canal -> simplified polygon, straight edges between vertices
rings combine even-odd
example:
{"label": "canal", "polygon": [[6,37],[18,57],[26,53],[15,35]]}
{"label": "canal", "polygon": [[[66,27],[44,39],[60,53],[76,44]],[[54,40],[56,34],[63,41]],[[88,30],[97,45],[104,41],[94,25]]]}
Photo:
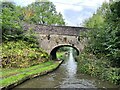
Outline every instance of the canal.
{"label": "canal", "polygon": [[96,90],[99,88],[99,89],[106,88],[115,88],[116,86],[108,82],[104,82],[99,80],[98,79],[85,74],[83,74],[79,72],[78,73],[77,66],[78,68],[77,63],[74,59],[73,54],[72,56],[72,51],[71,49],[70,53],[66,59],[61,65],[58,69],[53,72],[48,74],[48,75],[38,77],[27,81],[16,87],[14,88],[88,88],[86,89],[90,88],[92,89],[94,88]]}

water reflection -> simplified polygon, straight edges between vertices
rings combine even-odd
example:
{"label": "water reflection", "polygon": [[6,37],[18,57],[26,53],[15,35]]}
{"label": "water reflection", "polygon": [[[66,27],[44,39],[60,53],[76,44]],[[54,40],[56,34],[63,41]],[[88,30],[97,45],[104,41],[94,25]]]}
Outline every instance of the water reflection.
{"label": "water reflection", "polygon": [[67,59],[66,66],[68,76],[67,74],[67,76],[71,78],[75,77],[75,75],[77,71],[77,64],[74,59],[73,57],[72,50],[73,49],[70,49],[69,58]]}
{"label": "water reflection", "polygon": [[75,60],[73,56],[72,49],[70,49],[69,57],[68,58],[65,63],[66,75],[68,76],[65,78],[64,79],[61,83],[59,87],[62,88],[95,88],[94,84],[90,82],[89,82],[86,80],[82,79],[78,79],[77,75],[76,77],[77,73],[77,62],[75,62]]}

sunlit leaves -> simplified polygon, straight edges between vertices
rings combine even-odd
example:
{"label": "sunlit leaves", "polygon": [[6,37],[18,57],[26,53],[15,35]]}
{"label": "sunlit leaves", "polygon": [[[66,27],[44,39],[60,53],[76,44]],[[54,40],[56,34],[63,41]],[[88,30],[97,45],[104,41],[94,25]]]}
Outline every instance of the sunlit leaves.
{"label": "sunlit leaves", "polygon": [[18,41],[16,42],[12,41],[12,42],[3,43],[1,47],[0,45],[1,48],[2,46],[2,58],[1,56],[2,60],[2,66],[7,68],[12,67],[18,68],[23,67],[28,67],[32,65],[38,64],[42,62],[43,62],[42,58],[44,57],[45,60],[43,61],[46,62],[44,61],[49,59],[48,58],[48,54],[41,49],[32,46],[32,47],[31,49],[31,44],[27,43],[29,42],[22,41]]}

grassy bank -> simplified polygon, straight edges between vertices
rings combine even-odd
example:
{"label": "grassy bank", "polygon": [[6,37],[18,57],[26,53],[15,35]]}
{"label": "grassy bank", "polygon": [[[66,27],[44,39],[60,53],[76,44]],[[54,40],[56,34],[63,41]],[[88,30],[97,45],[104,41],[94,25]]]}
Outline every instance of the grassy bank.
{"label": "grassy bank", "polygon": [[45,74],[51,71],[52,71],[58,67],[61,61],[57,62],[58,61],[51,61],[49,60],[49,56],[43,49],[39,47],[36,41],[33,44],[33,39],[32,42],[28,41],[20,40],[16,40],[18,41],[4,41],[0,47],[0,49],[2,49],[1,57],[2,61],[1,60],[0,75],[0,87],[5,88],[3,87],[8,88],[12,86],[13,87],[19,84],[28,79],[41,75]]}
{"label": "grassy bank", "polygon": [[0,87],[6,87],[12,84],[18,84],[27,79],[29,79],[37,76],[40,75],[44,74],[52,70],[53,70],[59,66],[60,62],[56,61],[57,62],[53,61],[49,61],[42,63],[38,65],[32,66],[28,68],[17,68],[7,69],[3,69],[1,70],[2,74],[1,72],[0,82],[0,84],[1,82]]}
{"label": "grassy bank", "polygon": [[120,68],[115,68],[111,67],[109,61],[104,58],[99,59],[94,56],[94,55],[87,53],[81,53],[80,56],[79,56],[76,58],[78,62],[78,65],[79,69],[82,73],[86,73],[92,76],[98,77],[98,78],[102,80],[106,80],[111,82],[117,85],[119,85],[120,83]]}

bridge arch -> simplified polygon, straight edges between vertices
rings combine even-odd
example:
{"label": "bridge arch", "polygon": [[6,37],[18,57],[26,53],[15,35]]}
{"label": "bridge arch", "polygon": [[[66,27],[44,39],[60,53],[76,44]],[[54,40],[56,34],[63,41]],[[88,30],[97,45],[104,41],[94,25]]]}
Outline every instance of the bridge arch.
{"label": "bridge arch", "polygon": [[56,53],[61,47],[71,47],[75,49],[77,53],[78,56],[79,54],[79,49],[77,47],[70,45],[59,45],[55,46],[55,47],[51,49],[50,54],[52,60],[53,58],[53,60],[57,58]]}

